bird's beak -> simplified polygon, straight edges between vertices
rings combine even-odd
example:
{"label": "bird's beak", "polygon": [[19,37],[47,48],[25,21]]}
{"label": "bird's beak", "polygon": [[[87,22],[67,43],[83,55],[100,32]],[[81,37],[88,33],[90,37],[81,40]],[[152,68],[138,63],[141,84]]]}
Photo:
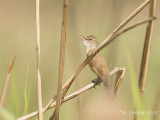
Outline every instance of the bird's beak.
{"label": "bird's beak", "polygon": [[80,36],[78,39],[81,39],[83,41],[87,39],[85,36],[81,35]]}

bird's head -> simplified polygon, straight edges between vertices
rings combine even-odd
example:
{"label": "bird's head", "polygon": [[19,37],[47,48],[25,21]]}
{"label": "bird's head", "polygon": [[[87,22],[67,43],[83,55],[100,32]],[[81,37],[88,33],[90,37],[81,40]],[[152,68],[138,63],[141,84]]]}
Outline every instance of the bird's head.
{"label": "bird's head", "polygon": [[82,40],[86,48],[87,52],[92,49],[94,49],[98,47],[98,42],[96,36],[92,35],[90,35],[86,37],[85,36],[81,36],[81,40]]}

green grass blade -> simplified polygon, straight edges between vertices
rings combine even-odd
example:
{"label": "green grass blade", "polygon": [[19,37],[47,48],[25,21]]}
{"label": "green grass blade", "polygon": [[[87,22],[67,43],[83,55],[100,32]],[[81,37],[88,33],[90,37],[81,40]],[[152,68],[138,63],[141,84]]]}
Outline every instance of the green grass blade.
{"label": "green grass blade", "polygon": [[29,97],[27,97],[27,89],[28,81],[29,67],[30,63],[29,61],[27,68],[26,79],[24,93],[24,114],[27,114],[28,112],[28,105],[29,107],[28,103],[29,104],[28,98],[29,100]]}
{"label": "green grass blade", "polygon": [[19,116],[20,108],[20,102],[18,90],[16,80],[16,74],[14,70],[12,73],[12,77],[11,80],[12,78],[11,83],[11,93],[12,105],[12,109],[14,110],[11,110],[15,112],[12,114],[16,115],[17,118]]}
{"label": "green grass blade", "polygon": [[147,114],[146,116],[146,112],[143,101],[142,100],[140,95],[140,91],[139,89],[137,80],[135,71],[132,60],[130,57],[130,56],[127,57],[129,70],[131,82],[132,91],[135,107],[136,105],[136,111],[138,112],[142,112],[140,113],[135,114],[137,115],[137,120],[150,120],[150,118]]}

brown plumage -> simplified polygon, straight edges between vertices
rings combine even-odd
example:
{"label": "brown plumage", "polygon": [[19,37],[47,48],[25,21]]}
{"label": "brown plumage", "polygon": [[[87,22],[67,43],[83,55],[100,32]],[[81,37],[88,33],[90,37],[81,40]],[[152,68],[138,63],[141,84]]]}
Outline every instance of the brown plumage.
{"label": "brown plumage", "polygon": [[[108,88],[109,88],[109,81],[110,77],[109,79],[110,74],[109,76],[109,70],[104,58],[100,53],[97,53],[95,57],[89,62],[89,66],[92,71],[103,81],[105,86]],[[94,50],[90,50],[87,55],[88,56],[94,52]]]}
{"label": "brown plumage", "polygon": [[[109,69],[105,60],[103,56],[99,53],[97,53],[89,63],[89,66],[94,73],[102,80],[106,89],[108,93],[109,94],[110,94],[109,90],[110,76]],[[98,47],[98,43],[97,39],[94,35],[90,35],[87,37],[83,37],[82,39],[85,45],[87,52],[87,57],[91,55],[96,49]]]}

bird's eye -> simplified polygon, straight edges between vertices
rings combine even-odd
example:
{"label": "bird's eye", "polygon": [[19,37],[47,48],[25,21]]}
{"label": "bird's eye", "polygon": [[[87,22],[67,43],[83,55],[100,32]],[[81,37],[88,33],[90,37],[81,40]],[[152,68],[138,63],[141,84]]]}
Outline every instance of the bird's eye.
{"label": "bird's eye", "polygon": [[89,38],[89,40],[92,40],[92,38]]}

